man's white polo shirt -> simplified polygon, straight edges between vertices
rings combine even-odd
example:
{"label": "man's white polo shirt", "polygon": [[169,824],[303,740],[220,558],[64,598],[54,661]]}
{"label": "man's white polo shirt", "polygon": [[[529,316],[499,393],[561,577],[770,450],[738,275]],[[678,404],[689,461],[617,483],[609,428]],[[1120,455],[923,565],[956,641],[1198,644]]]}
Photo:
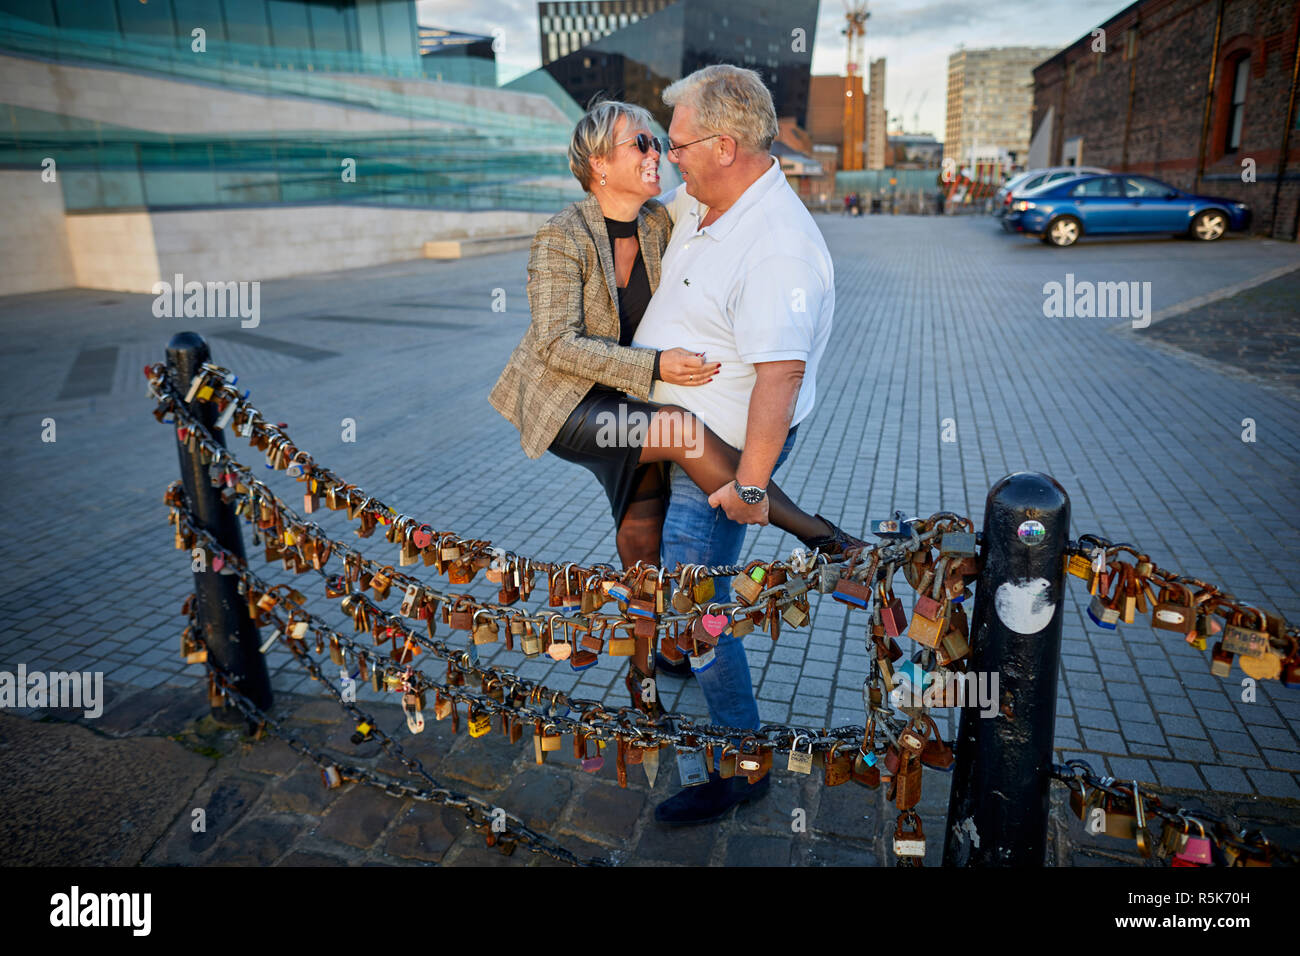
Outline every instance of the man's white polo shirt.
{"label": "man's white polo shirt", "polygon": [[710,384],[692,387],[656,382],[651,397],[655,402],[676,404],[691,410],[731,446],[744,448],[750,395],[756,380],[755,363],[798,359],[807,363],[791,424],[798,424],[813,410],[817,367],[830,335],[834,305],[834,285],[832,259],[814,220],[788,184],[775,158],[770,168],[743,193],[736,203],[707,228],[697,228],[708,209],[686,193],[684,184],[664,199],[676,221],[662,263],[661,279],[635,335],[633,346],[661,349],[680,347],[705,354],[707,360],[721,362],[721,370]]}

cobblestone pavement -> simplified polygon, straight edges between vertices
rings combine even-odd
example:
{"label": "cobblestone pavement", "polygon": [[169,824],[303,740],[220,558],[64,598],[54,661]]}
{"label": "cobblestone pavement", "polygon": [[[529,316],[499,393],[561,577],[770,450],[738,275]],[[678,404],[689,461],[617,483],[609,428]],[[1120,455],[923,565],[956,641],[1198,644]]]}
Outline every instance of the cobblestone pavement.
{"label": "cobblestone pavement", "polygon": [[[270,419],[288,422],[298,443],[347,479],[436,527],[487,538],[543,560],[614,560],[613,535],[602,494],[586,472],[551,457],[528,461],[513,430],[484,399],[527,322],[522,251],[458,262],[418,262],[264,283],[260,326],[242,330],[235,319],[158,320],[148,296],[76,290],[0,300],[5,480],[3,559],[10,588],[0,603],[0,669],[99,670],[131,695],[192,693],[200,671],[178,660],[179,606],[190,585],[186,557],[174,552],[160,493],[178,471],[172,443],[149,413],[141,370],[182,327],[200,331]],[[1238,237],[1210,245],[1159,239],[1094,241],[1063,251],[1002,233],[984,217],[818,218],[837,263],[837,331],[819,377],[819,403],[782,472],[782,486],[807,509],[832,516],[852,532],[892,510],[957,510],[981,521],[987,487],[1007,472],[1028,468],[1056,476],[1072,497],[1072,536],[1089,531],[1140,543],[1159,564],[1216,582],[1241,597],[1298,619],[1300,412],[1295,393],[1154,342],[1179,328],[1180,317],[1135,330],[1127,319],[1045,318],[1047,282],[1149,281],[1156,312],[1300,261],[1296,245]],[[1086,620],[1086,594],[1075,588],[1068,600],[1056,726],[1058,757],[1083,756],[1112,773],[1246,806],[1289,807],[1300,795],[1300,693],[1263,683],[1255,703],[1241,703],[1240,673],[1224,681],[1209,674],[1208,656],[1139,623],[1106,633]],[[839,604],[814,599],[812,627],[746,642],[763,719],[833,726],[860,722],[864,621]],[[619,666],[605,661],[584,673],[498,651],[493,659],[560,690],[621,701]],[[531,754],[497,755],[501,787],[569,785],[561,820],[588,813],[572,801],[601,782],[562,765],[524,774]],[[632,859],[685,862],[658,845],[644,792],[628,838],[603,841]],[[861,820],[863,794],[851,786],[797,794],[806,810],[845,802],[871,856],[883,832]],[[790,835],[786,779],[761,807],[737,812],[732,828],[752,811],[783,841]],[[278,649],[269,659],[277,693],[314,694],[312,682]],[[660,689],[671,710],[705,713],[697,686],[665,678]],[[746,558],[786,553],[798,542],[768,527],[747,537]],[[458,740],[435,771],[448,775],[500,747]],[[926,830],[941,834],[945,778],[928,772]],[[732,830],[718,828],[701,861],[730,860]],[[305,767],[260,780],[259,794],[280,788]],[[327,512],[320,523],[338,537],[349,534],[341,515]],[[359,543],[370,556],[393,558],[381,538]],[[671,792],[676,771],[666,764],[654,797]],[[340,441],[344,418],[356,421],[356,442]],[[40,441],[46,418],[56,422],[57,442]],[[1256,422],[1255,442],[1241,440],[1245,417]],[[955,420],[956,442],[940,438],[946,418]],[[335,792],[312,800],[369,799]],[[283,474],[267,480],[294,494]],[[500,288],[508,309],[492,312]]]}

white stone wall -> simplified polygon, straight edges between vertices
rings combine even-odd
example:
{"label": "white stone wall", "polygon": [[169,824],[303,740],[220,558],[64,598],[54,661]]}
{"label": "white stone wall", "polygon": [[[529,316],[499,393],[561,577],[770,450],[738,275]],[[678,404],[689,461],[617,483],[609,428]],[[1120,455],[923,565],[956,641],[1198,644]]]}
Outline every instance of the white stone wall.
{"label": "white stone wall", "polygon": [[423,242],[441,236],[480,237],[532,233],[548,218],[549,214],[495,211],[469,213],[342,206],[317,206],[186,212],[75,215],[66,217],[77,286],[127,292],[151,292],[154,283],[180,273],[189,281],[251,281],[364,267],[422,257]]}
{"label": "white stone wall", "polygon": [[70,287],[75,284],[73,263],[66,229],[62,192],[59,183],[42,181],[40,168],[29,170],[0,170],[0,296]]}

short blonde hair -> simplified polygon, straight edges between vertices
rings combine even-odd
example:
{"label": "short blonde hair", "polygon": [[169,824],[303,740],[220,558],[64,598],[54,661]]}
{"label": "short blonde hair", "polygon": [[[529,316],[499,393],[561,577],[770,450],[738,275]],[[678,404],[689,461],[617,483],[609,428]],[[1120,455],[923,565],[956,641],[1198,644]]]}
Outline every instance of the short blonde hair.
{"label": "short blonde hair", "polygon": [[673,107],[681,103],[696,110],[696,123],[703,131],[731,136],[744,149],[754,152],[768,153],[779,130],[772,95],[755,71],[725,63],[704,67],[671,84],[661,95],[666,106]]}
{"label": "short blonde hair", "polygon": [[652,117],[646,109],[635,105],[613,100],[603,100],[592,105],[576,125],[569,148],[569,168],[586,192],[590,192],[593,175],[590,162],[593,157],[607,156],[615,146],[615,131],[620,118],[627,118],[629,128],[640,126],[652,129]]}

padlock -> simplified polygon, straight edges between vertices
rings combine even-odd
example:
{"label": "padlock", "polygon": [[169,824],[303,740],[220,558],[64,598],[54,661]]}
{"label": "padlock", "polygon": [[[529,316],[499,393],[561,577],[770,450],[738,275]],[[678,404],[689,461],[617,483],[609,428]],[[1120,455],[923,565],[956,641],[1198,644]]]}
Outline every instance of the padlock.
{"label": "padlock", "polygon": [[[585,772],[594,774],[600,771],[604,765],[604,758],[600,751],[601,743],[591,731],[581,737],[582,756],[579,758],[581,769]],[[578,740],[577,734],[574,742]]]}
{"label": "padlock", "polygon": [[752,605],[758,598],[764,587],[763,582],[767,573],[761,562],[754,561],[750,563],[742,572],[734,576],[732,580],[732,589],[738,600],[745,605]]}
{"label": "padlock", "polygon": [[841,785],[848,782],[851,778],[853,760],[851,754],[838,752],[843,743],[837,740],[829,751],[823,751],[824,784],[831,787]]}
{"label": "padlock", "polygon": [[403,694],[402,703],[402,708],[406,718],[408,729],[412,734],[420,734],[425,728],[425,722],[423,714],[424,700],[424,692],[408,692]]}
{"label": "padlock", "polygon": [[547,622],[546,654],[556,661],[563,661],[568,659],[573,651],[573,645],[566,639],[558,638],[555,633],[556,617],[552,616]]}
{"label": "padlock", "polygon": [[541,744],[543,752],[554,752],[561,749],[563,742],[563,737],[554,726],[549,724],[544,727],[541,739]]}
{"label": "padlock", "polygon": [[692,593],[692,598],[695,604],[705,604],[713,599],[716,593],[714,577],[707,575],[705,566],[697,566],[694,571],[691,585]]}
{"label": "padlock", "polygon": [[[1243,608],[1232,612],[1224,629],[1221,643],[1224,650],[1232,654],[1255,657],[1260,657],[1270,650],[1269,636],[1265,628],[1262,613],[1252,608]],[[1248,621],[1248,613],[1254,617]]]}
{"label": "padlock", "polygon": [[927,713],[922,719],[926,722],[929,729],[929,733],[920,756],[920,762],[925,766],[942,771],[951,771],[955,761],[953,750],[948,745],[942,738],[937,725]]}
{"label": "padlock", "polygon": [[1183,825],[1195,823],[1198,829],[1198,835],[1192,836],[1184,831],[1183,838],[1170,866],[1183,867],[1208,866],[1213,865],[1213,842],[1207,837],[1203,823],[1196,818],[1186,817]]}
{"label": "padlock", "polygon": [[901,636],[907,631],[907,618],[900,599],[894,595],[889,584],[891,573],[887,570],[885,580],[881,582],[879,590],[882,619],[886,635],[892,638]]}
{"label": "padlock", "polygon": [[808,623],[809,617],[805,599],[798,598],[793,602],[786,606],[781,615],[786,624],[792,627],[801,627]]}
{"label": "padlock", "polygon": [[946,531],[941,534],[939,548],[941,557],[971,557],[975,556],[976,537],[973,531]]}
{"label": "padlock", "polygon": [[1104,828],[1102,832],[1108,836],[1128,840],[1135,839],[1137,815],[1132,798],[1106,795],[1103,802],[1104,818]]}
{"label": "padlock", "polygon": [[[794,773],[811,774],[813,766],[813,744],[811,738],[804,734],[797,734],[792,743],[787,762],[787,770]],[[808,749],[804,751],[799,750],[799,740],[808,740]]]}
{"label": "padlock", "polygon": [[737,765],[738,751],[731,743],[723,744],[723,748],[719,756],[718,771],[720,778],[729,779],[735,776],[737,772]]}
{"label": "padlock", "polygon": [[1234,659],[1234,655],[1223,648],[1222,642],[1216,642],[1212,649],[1211,673],[1215,676],[1225,679],[1231,675],[1231,670]]}
{"label": "padlock", "polygon": [[933,648],[938,647],[947,629],[947,601],[938,601],[933,596],[923,594],[918,597],[907,633],[907,636],[923,646]]}
{"label": "padlock", "polygon": [[680,614],[688,614],[693,610],[694,604],[691,588],[687,583],[687,579],[691,572],[692,566],[687,565],[682,568],[671,600],[672,608]]}
{"label": "padlock", "polygon": [[480,645],[497,642],[499,629],[495,618],[485,609],[481,609],[473,614],[473,621],[472,638],[475,645]]}
{"label": "padlock", "polygon": [[833,599],[841,603],[861,608],[866,608],[870,605],[872,596],[872,589],[869,583],[863,583],[855,580],[848,576],[852,573],[855,560],[845,573],[839,578],[832,592]]}
{"label": "padlock", "polygon": [[1065,569],[1068,574],[1081,579],[1088,583],[1090,587],[1094,577],[1093,565],[1091,560],[1086,555],[1079,553],[1071,553],[1066,556]]}
{"label": "padlock", "polygon": [[679,781],[682,787],[688,787],[702,785],[709,782],[709,769],[706,764],[704,750],[698,747],[690,748],[677,747],[676,753]]}
{"label": "padlock", "polygon": [[1173,583],[1161,588],[1158,600],[1153,609],[1151,625],[1153,628],[1173,631],[1183,634],[1194,632],[1197,618],[1193,595],[1183,584]]}
{"label": "padlock", "polygon": [[532,626],[531,622],[523,621],[524,629],[524,633],[521,644],[523,654],[527,657],[535,657],[541,654],[543,650],[543,642],[541,636]]}
{"label": "padlock", "polygon": [[467,598],[460,597],[451,605],[444,604],[444,615],[447,623],[452,629],[469,631],[473,630],[475,615],[475,610]]}
{"label": "padlock", "polygon": [[915,812],[907,811],[899,815],[893,837],[893,847],[895,855],[901,860],[918,861],[925,856],[925,839],[921,819]]}
{"label": "padlock", "polygon": [[666,635],[660,640],[659,649],[659,653],[667,660],[673,663],[679,663],[685,659],[685,655],[673,637]]}
{"label": "padlock", "polygon": [[1108,605],[1103,595],[1099,593],[1093,596],[1087,611],[1088,615],[1093,622],[1104,629],[1116,630],[1120,619],[1120,609]]}

